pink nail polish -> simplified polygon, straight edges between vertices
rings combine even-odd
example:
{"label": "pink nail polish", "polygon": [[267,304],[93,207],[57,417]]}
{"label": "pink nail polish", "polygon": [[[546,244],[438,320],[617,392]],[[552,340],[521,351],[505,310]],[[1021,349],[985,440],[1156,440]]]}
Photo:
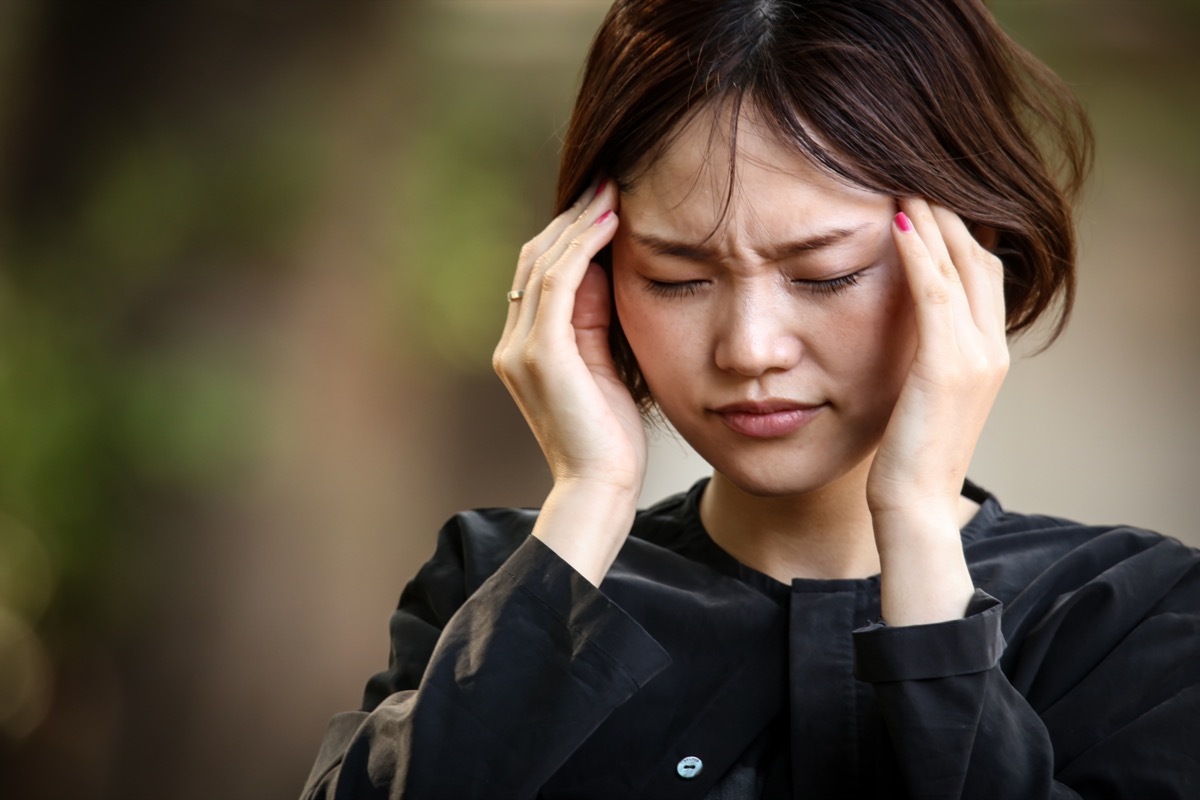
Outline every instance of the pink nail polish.
{"label": "pink nail polish", "polygon": [[604,190],[607,186],[608,182],[607,177],[601,181],[596,190],[596,196],[599,196]]}
{"label": "pink nail polish", "polygon": [[908,232],[912,231],[913,228],[910,220],[904,212],[898,212],[895,217],[895,222],[901,231]]}
{"label": "pink nail polish", "polygon": [[611,208],[598,218],[594,224],[599,225],[605,222],[613,213]]}

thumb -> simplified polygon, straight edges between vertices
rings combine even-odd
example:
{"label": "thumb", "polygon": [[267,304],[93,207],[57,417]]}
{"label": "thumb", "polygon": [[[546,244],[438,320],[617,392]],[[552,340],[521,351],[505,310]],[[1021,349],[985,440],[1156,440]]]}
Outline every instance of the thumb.
{"label": "thumb", "polygon": [[599,265],[593,262],[588,267],[577,291],[572,318],[572,323],[577,335],[585,331],[600,329],[606,335],[611,315],[610,290],[607,275]]}
{"label": "thumb", "polygon": [[592,370],[609,371],[614,370],[608,338],[608,331],[612,313],[610,298],[611,292],[607,275],[599,265],[592,263],[588,268],[577,291],[572,321],[577,346],[582,359]]}

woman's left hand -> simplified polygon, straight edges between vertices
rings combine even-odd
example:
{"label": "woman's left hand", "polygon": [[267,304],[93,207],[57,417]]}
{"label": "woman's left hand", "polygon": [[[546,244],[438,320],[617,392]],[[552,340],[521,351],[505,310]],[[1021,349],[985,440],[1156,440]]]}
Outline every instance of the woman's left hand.
{"label": "woman's left hand", "polygon": [[934,622],[961,616],[974,590],[963,558],[959,533],[959,496],[974,449],[1008,368],[1002,262],[975,239],[955,213],[920,199],[903,199],[893,225],[893,235],[914,301],[917,339],[913,361],[869,473],[867,491],[881,563],[884,588],[884,619],[891,624]]}

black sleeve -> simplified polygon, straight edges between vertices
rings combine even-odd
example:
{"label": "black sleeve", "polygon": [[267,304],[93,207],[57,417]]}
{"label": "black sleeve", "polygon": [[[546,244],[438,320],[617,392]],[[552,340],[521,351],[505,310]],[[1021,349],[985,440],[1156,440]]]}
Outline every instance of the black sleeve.
{"label": "black sleeve", "polygon": [[[1112,551],[1135,539],[1116,537],[1082,549],[1013,600],[1011,609],[979,591],[965,619],[932,625],[895,628],[877,625],[855,632],[858,677],[872,683],[912,798],[1200,798],[1200,554],[1165,538],[1110,565]],[[1092,569],[1095,575],[1081,583],[1075,579],[1081,569]],[[1011,637],[1005,653],[1005,631]]]}
{"label": "black sleeve", "polygon": [[540,541],[530,536],[473,592],[470,577],[490,554],[471,550],[460,516],[442,530],[437,553],[406,589],[391,622],[392,648],[390,670],[370,680],[363,711],[340,714],[332,720],[302,798],[449,798],[535,798],[541,786],[608,715],[669,663],[669,656],[650,635]]}

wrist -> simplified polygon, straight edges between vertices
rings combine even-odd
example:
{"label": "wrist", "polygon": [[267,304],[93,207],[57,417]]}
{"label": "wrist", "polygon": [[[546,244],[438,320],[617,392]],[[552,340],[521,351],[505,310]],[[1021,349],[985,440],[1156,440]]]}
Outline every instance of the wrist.
{"label": "wrist", "polygon": [[546,503],[582,508],[605,508],[615,512],[624,512],[631,516],[636,511],[641,487],[636,488],[627,482],[591,478],[574,477],[555,479]]}
{"label": "wrist", "polygon": [[628,535],[637,509],[637,493],[627,488],[596,481],[560,480],[555,483],[542,508],[532,533],[591,583],[598,586],[603,579]]}
{"label": "wrist", "polygon": [[899,626],[936,623],[962,618],[975,589],[962,548],[960,532],[954,515],[926,514],[888,516],[874,519],[876,540],[881,566],[881,598],[883,619],[890,625]]}
{"label": "wrist", "polygon": [[914,547],[924,549],[945,547],[961,551],[961,536],[956,510],[939,509],[928,506],[920,509],[894,509],[886,512],[872,511],[872,525],[877,548],[881,557],[894,553],[898,555],[911,551]]}

